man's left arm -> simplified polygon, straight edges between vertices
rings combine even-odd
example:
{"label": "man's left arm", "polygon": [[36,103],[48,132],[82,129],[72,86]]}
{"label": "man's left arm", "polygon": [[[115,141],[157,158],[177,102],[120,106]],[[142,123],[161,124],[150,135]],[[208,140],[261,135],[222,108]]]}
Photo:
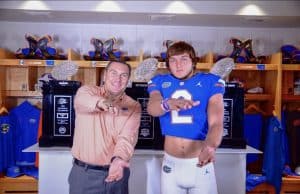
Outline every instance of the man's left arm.
{"label": "man's left arm", "polygon": [[208,132],[202,148],[199,154],[198,161],[199,159],[199,164],[197,165],[201,166],[205,165],[210,162],[213,162],[215,159],[215,153],[216,149],[220,144],[222,139],[223,133],[223,120],[224,114],[223,95],[220,93],[214,95],[210,98],[207,110],[208,120]]}
{"label": "man's left arm", "polygon": [[121,158],[126,161],[129,161],[133,154],[135,146],[137,142],[138,138],[138,132],[140,124],[141,114],[141,104],[137,103],[133,112],[129,117],[123,128],[120,133],[116,139],[116,144],[113,155]]}
{"label": "man's left arm", "polygon": [[109,169],[109,173],[106,179],[107,182],[117,181],[121,179],[123,176],[123,171],[124,167],[129,167],[129,161],[133,155],[134,149],[138,139],[138,130],[140,125],[141,111],[141,107],[139,103],[137,103],[135,109],[128,119],[124,126],[122,130],[116,139],[116,145],[114,151],[113,156],[111,160],[111,164]]}
{"label": "man's left arm", "polygon": [[220,94],[216,94],[210,98],[207,111],[208,119],[208,133],[205,142],[210,146],[217,148],[220,144],[222,139],[223,131],[224,108],[223,99],[223,95],[219,93]]}

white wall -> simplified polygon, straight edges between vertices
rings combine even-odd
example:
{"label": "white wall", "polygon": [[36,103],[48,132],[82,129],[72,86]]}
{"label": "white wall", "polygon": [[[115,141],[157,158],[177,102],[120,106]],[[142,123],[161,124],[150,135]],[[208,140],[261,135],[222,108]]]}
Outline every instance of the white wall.
{"label": "white wall", "polygon": [[153,56],[158,55],[163,49],[162,42],[167,39],[174,40],[185,40],[193,44],[199,56],[203,55],[210,51],[220,54],[229,54],[232,50],[232,46],[229,42],[231,37],[235,37],[244,40],[252,37],[255,55],[268,55],[280,51],[280,47],[284,44],[292,44],[296,46],[300,49],[300,28],[254,28],[208,27],[182,26],[162,26],[140,25],[95,24],[89,24],[39,23],[17,22],[6,22],[2,21],[0,31],[0,47],[14,52],[19,48],[23,48],[28,46],[24,36],[27,32],[39,36],[47,34],[51,35],[54,39],[51,46],[62,49],[66,54],[68,47],[86,55],[89,50],[94,50],[89,40],[93,37],[103,40],[113,37],[117,38],[122,43],[116,46],[119,47],[130,56],[134,56],[138,55],[140,49],[143,49],[146,54]]}

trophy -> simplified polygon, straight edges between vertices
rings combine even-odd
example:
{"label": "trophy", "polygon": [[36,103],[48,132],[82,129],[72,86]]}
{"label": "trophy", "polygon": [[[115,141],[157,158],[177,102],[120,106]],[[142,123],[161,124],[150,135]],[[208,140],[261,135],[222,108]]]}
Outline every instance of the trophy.
{"label": "trophy", "polygon": [[158,60],[155,58],[149,58],[144,60],[138,65],[133,74],[134,78],[135,81],[142,82],[148,82],[154,75],[155,74],[158,67],[157,64],[158,64]]}
{"label": "trophy", "polygon": [[66,80],[77,73],[78,69],[78,65],[69,61],[65,61],[60,64],[57,65],[53,68],[51,73],[54,79],[55,78],[57,80]]}
{"label": "trophy", "polygon": [[45,35],[41,37],[40,38],[34,35],[29,34],[25,34],[25,38],[28,42],[29,47],[27,48],[19,48],[16,53],[16,57],[20,59],[62,59],[62,60],[66,59],[66,56],[58,54],[58,53],[57,49],[49,46],[48,45],[51,41],[52,43],[52,37],[49,35]]}
{"label": "trophy", "polygon": [[[246,148],[246,142],[243,136],[243,125],[244,97],[244,93],[243,88],[240,87],[238,83],[227,82],[226,85],[224,80],[225,87],[225,92],[223,97],[224,105],[224,110],[223,133],[223,138],[220,147],[227,148]],[[210,73],[220,76],[223,80],[227,77],[235,66],[234,60],[231,58],[223,58],[215,63],[211,69]]]}
{"label": "trophy", "polygon": [[52,70],[51,74],[54,79],[47,82],[43,83],[42,87],[43,99],[43,130],[42,135],[39,140],[39,144],[41,147],[60,146],[72,146],[75,122],[74,99],[77,90],[82,84],[78,81],[69,81],[69,78],[77,73],[78,66],[70,61],[67,61],[55,66]]}
{"label": "trophy", "polygon": [[84,59],[87,60],[98,60],[96,61],[105,60],[119,60],[121,56],[120,57],[121,53],[119,50],[114,49],[114,44],[118,41],[113,37],[103,42],[102,40],[96,38],[92,38],[90,42],[94,47],[94,51],[90,51],[89,50],[88,55],[84,55]]}
{"label": "trophy", "polygon": [[223,79],[227,77],[235,66],[234,60],[232,58],[226,57],[216,62],[213,66],[210,71],[210,73],[220,76]]}
{"label": "trophy", "polygon": [[163,143],[164,141],[160,131],[159,121],[158,118],[153,117],[147,113],[147,105],[149,100],[149,96],[147,90],[147,83],[154,75],[156,73],[158,61],[156,58],[148,58],[143,61],[138,65],[133,73],[133,81],[131,84],[131,86],[126,88],[126,94],[130,96],[141,104],[142,112],[141,119],[138,136],[137,148],[142,149],[163,149]]}

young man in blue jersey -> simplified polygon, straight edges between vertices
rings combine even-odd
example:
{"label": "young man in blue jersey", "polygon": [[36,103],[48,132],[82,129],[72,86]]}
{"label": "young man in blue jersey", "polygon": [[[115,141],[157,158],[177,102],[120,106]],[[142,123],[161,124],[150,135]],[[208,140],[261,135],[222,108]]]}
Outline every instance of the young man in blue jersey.
{"label": "young man in blue jersey", "polygon": [[215,155],[216,149],[221,142],[223,131],[223,117],[224,113],[223,96],[225,90],[224,81],[220,77],[210,73],[196,73],[195,68],[197,61],[195,52],[193,47],[185,42],[181,41],[175,43],[168,48],[167,53],[166,65],[171,74],[158,75],[154,76],[148,83],[148,91],[150,95],[148,106],[148,113],[155,117],[159,117],[161,126],[162,133],[165,137],[164,149],[165,153],[162,165],[161,180],[161,193],[164,194],[218,194],[213,163],[215,159]]}

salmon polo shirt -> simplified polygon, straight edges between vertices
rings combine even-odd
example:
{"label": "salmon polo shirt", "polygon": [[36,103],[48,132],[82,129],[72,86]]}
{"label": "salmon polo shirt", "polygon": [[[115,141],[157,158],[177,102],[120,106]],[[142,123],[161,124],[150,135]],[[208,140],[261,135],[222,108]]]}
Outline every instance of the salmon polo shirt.
{"label": "salmon polo shirt", "polygon": [[96,106],[98,101],[106,97],[106,93],[103,87],[93,86],[82,86],[78,90],[74,99],[74,105],[76,118],[75,121],[75,128],[73,144],[71,151],[74,158],[90,164],[99,165],[105,165],[110,164],[110,161],[113,156],[118,156],[127,161],[132,157],[138,138],[138,131],[140,123],[141,113],[141,105],[130,97],[125,94],[121,97],[113,101],[113,105],[118,105],[120,108],[119,114],[115,115],[111,113],[99,110]]}

